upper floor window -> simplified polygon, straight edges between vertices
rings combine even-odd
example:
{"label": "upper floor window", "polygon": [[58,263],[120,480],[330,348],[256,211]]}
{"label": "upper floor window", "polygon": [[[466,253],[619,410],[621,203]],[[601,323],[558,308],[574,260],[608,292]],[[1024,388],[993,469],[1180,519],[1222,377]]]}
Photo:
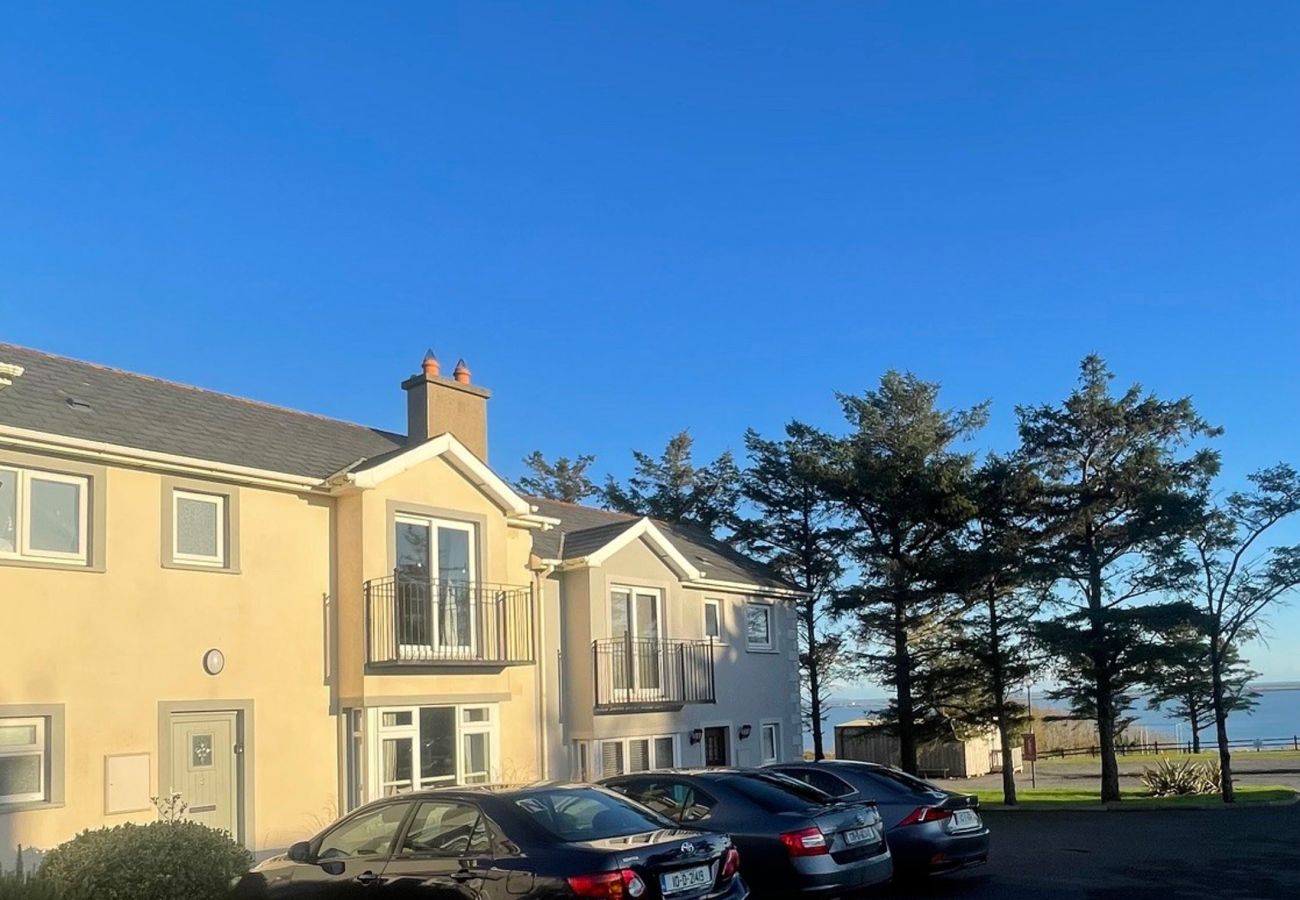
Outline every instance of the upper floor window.
{"label": "upper floor window", "polygon": [[5,466],[0,466],[0,557],[83,563],[87,561],[87,522],[89,481],[87,477]]}
{"label": "upper floor window", "polygon": [[173,493],[173,559],[177,562],[198,565],[221,567],[225,565],[226,521],[226,498],[222,495],[201,493],[177,489]]}
{"label": "upper floor window", "polygon": [[704,637],[710,639],[721,640],[722,634],[722,616],[721,601],[717,599],[704,599]]}
{"label": "upper floor window", "polygon": [[746,643],[749,650],[774,650],[774,628],[772,607],[768,604],[750,603],[745,606]]}

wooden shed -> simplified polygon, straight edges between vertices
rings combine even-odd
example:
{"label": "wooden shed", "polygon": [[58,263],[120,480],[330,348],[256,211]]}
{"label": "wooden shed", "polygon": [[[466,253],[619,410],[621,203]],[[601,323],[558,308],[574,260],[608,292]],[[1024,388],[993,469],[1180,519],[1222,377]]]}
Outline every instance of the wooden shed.
{"label": "wooden shed", "polygon": [[[1000,746],[996,729],[959,739],[955,736],[925,743],[918,747],[918,766],[921,776],[935,778],[977,777],[1001,770]],[[834,726],[836,758],[871,762],[898,767],[901,761],[900,740],[878,719],[859,719]],[[1023,766],[1021,749],[1017,747],[1013,751],[1014,771],[1021,771]]]}

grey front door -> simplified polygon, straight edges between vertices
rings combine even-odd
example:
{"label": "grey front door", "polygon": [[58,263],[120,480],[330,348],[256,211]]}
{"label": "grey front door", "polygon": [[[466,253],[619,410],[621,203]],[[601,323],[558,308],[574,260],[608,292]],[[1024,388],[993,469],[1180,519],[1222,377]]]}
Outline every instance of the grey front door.
{"label": "grey front door", "polygon": [[241,839],[240,832],[238,757],[235,747],[238,740],[238,711],[221,711],[198,713],[179,713],[171,715],[171,784],[167,788],[180,794],[187,807],[185,817],[209,826],[227,831],[237,840]]}

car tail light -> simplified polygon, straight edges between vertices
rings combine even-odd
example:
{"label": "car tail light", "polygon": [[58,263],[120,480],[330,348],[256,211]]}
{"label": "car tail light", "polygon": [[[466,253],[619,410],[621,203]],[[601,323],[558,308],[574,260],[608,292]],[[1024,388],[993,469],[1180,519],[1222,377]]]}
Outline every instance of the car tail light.
{"label": "car tail light", "polygon": [[915,809],[899,822],[897,827],[951,819],[953,814],[951,810],[935,807],[922,806]]}
{"label": "car tail light", "polygon": [[780,834],[780,841],[786,848],[790,857],[816,856],[829,853],[829,847],[825,836],[819,828],[814,827]]}
{"label": "car tail light", "polygon": [[619,872],[613,872],[574,876],[570,876],[567,880],[570,887],[576,895],[581,897],[602,898],[609,900],[620,900],[625,897],[637,898],[643,896],[646,890],[644,881],[631,869],[624,869]]}
{"label": "car tail light", "polygon": [[734,847],[728,849],[724,855],[720,878],[727,879],[735,875],[739,868],[740,860],[739,852]]}

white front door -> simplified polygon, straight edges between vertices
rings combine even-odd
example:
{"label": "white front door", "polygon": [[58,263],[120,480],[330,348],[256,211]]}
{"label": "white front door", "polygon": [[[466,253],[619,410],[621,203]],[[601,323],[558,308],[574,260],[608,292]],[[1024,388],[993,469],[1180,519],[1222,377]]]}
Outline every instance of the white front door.
{"label": "white front door", "polygon": [[238,758],[235,747],[238,740],[238,711],[179,713],[171,715],[171,778],[170,791],[179,793],[186,806],[185,817],[217,829],[225,830],[238,840],[240,819],[239,800]]}

